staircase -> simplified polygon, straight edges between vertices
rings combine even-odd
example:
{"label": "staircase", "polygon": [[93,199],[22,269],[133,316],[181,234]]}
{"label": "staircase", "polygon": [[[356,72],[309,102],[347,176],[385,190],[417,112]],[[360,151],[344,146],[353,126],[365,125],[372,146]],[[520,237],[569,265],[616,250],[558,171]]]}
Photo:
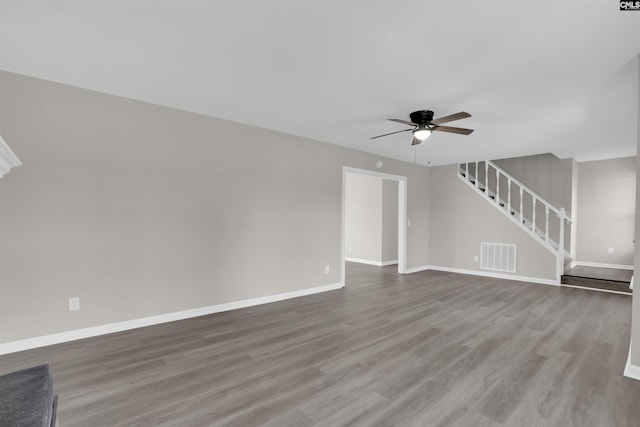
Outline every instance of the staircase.
{"label": "staircase", "polygon": [[557,208],[491,161],[476,162],[459,164],[458,177],[539,243],[553,254],[556,258],[556,278],[559,284],[567,265],[573,258],[570,249],[568,251],[566,242],[570,242],[570,228],[573,221],[566,216],[565,208]]}

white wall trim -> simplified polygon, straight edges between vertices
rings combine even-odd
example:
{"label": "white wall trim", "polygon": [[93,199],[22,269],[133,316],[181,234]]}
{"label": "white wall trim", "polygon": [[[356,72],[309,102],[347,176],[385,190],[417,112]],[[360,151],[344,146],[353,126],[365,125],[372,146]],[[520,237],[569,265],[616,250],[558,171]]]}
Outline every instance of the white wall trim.
{"label": "white wall trim", "polygon": [[516,281],[521,281],[556,286],[560,286],[559,281],[554,279],[547,279],[534,277],[505,274],[485,271],[471,270],[447,267],[439,266],[428,266],[428,269],[433,270],[478,276],[495,278]]}
{"label": "white wall trim", "polygon": [[631,340],[630,342],[628,356],[625,367],[623,375],[626,377],[637,380],[640,380],[640,366],[635,365],[631,364],[630,360],[631,348]]}
{"label": "white wall trim", "polygon": [[603,289],[593,288],[585,286],[578,286],[565,284],[561,284],[562,287],[566,287],[578,289],[586,289],[588,290],[601,292],[610,293],[623,295],[632,296],[632,294],[631,293],[616,291]]}
{"label": "white wall trim", "polygon": [[11,168],[20,166],[22,163],[2,138],[0,135],[0,178],[1,178],[10,171]]}
{"label": "white wall trim", "polygon": [[408,223],[408,203],[407,180],[405,176],[398,180],[398,273],[402,274],[406,274],[407,266],[407,251],[408,229],[407,231]]}
{"label": "white wall trim", "polygon": [[577,266],[593,267],[604,268],[616,269],[629,270],[633,270],[635,266],[629,265],[614,264],[600,263],[589,262],[577,261],[573,261],[571,264],[572,267]]}
{"label": "white wall trim", "polygon": [[81,329],[74,330],[0,344],[0,355],[6,354],[87,338],[164,323],[196,317],[269,303],[340,289],[345,286],[341,283],[332,284],[283,293],[210,306],[147,317]]}
{"label": "white wall trim", "polygon": [[494,278],[535,283],[556,286],[560,286],[559,282],[553,279],[546,279],[526,276],[522,276],[498,273],[484,271],[472,270],[448,267],[429,265],[407,269],[407,273],[409,274],[427,270],[443,271],[448,272]]}
{"label": "white wall trim", "polygon": [[425,266],[421,266],[408,269],[404,272],[407,274],[410,274],[422,271],[425,271],[430,269],[430,266],[426,265]]}
{"label": "white wall trim", "polygon": [[404,181],[407,179],[405,176],[397,175],[365,169],[355,168],[353,167],[343,166],[343,171],[346,173],[365,175],[389,180],[398,181]]}
{"label": "white wall trim", "polygon": [[345,261],[360,263],[369,265],[380,266],[380,267],[398,264],[398,260],[378,261],[369,260],[357,258],[347,257],[345,257]]}

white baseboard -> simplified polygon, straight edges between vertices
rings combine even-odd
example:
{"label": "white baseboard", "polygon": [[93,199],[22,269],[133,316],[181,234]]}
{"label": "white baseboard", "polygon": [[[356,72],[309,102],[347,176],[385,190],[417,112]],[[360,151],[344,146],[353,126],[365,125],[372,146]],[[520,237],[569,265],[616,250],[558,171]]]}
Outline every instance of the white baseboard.
{"label": "white baseboard", "polygon": [[590,267],[607,268],[613,269],[632,270],[635,268],[631,265],[611,264],[601,263],[585,262],[579,261],[575,261],[571,263],[571,267],[580,266]]}
{"label": "white baseboard", "polygon": [[428,269],[433,270],[449,272],[463,274],[502,279],[517,281],[521,281],[542,284],[556,286],[560,286],[559,281],[552,279],[548,279],[525,276],[521,276],[476,270],[471,270],[439,266],[428,266]]}
{"label": "white baseboard", "polygon": [[616,291],[603,289],[594,288],[583,286],[577,286],[565,284],[561,284],[562,287],[566,287],[578,289],[585,289],[593,291],[603,292],[608,293],[619,294],[623,295],[632,296],[632,294],[630,293]]}
{"label": "white baseboard", "polygon": [[623,375],[626,377],[637,380],[640,380],[640,366],[635,365],[631,364],[630,360],[631,346],[631,341],[630,343],[628,356]]}
{"label": "white baseboard", "polygon": [[87,328],[68,331],[54,334],[0,344],[0,355],[12,353],[76,340],[143,327],[206,315],[243,308],[300,297],[343,288],[345,284],[337,283],[322,286],[284,293],[238,301],[159,315]]}
{"label": "white baseboard", "polygon": [[363,259],[347,257],[345,257],[345,261],[360,263],[369,265],[380,266],[386,266],[398,264],[398,260],[380,261],[375,261]]}
{"label": "white baseboard", "polygon": [[405,273],[406,274],[410,274],[422,271],[429,270],[430,268],[430,266],[426,265],[427,266],[423,266],[411,268],[406,270]]}

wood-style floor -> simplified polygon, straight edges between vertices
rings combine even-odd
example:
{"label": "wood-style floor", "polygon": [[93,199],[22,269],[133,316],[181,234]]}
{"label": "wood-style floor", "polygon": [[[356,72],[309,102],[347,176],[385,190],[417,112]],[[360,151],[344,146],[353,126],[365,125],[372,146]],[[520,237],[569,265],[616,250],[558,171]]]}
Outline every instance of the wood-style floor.
{"label": "wood-style floor", "polygon": [[640,426],[640,382],[623,377],[629,342],[631,298],[620,295],[431,271],[402,276],[395,273],[395,266],[382,268],[348,263],[348,288],[316,295],[99,337],[0,357],[0,374],[42,363],[49,363],[58,397],[60,426],[347,426]]}

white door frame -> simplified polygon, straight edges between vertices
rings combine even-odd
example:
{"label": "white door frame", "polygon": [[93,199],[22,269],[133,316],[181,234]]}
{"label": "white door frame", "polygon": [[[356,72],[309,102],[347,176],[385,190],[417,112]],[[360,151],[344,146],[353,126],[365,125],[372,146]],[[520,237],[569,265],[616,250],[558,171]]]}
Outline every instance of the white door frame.
{"label": "white door frame", "polygon": [[406,275],[407,267],[406,257],[407,239],[407,177],[369,170],[343,166],[342,189],[342,209],[341,242],[341,276],[342,286],[346,285],[345,274],[345,251],[346,239],[345,232],[346,182],[346,178],[347,174],[357,174],[377,177],[398,182],[398,273]]}

